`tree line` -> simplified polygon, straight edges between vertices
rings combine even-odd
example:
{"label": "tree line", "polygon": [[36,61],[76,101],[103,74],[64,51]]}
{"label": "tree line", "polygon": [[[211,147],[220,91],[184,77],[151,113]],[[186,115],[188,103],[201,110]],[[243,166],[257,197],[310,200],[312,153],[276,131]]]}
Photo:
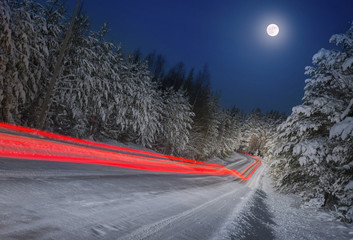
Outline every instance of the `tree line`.
{"label": "tree line", "polygon": [[[277,188],[281,191],[299,193],[307,203],[334,210],[340,218],[350,221],[353,219],[353,35],[353,26],[346,33],[333,35],[330,41],[338,46],[332,50],[321,49],[313,58],[313,66],[306,67],[307,80],[302,104],[293,108],[292,114],[288,117],[276,111],[262,112],[258,109],[246,114],[235,107],[224,109],[219,104],[220,95],[212,91],[210,84],[210,74],[207,66],[200,70],[187,70],[182,62],[168,68],[164,57],[154,52],[144,56],[138,50],[125,57],[120,46],[104,39],[109,27],[105,24],[97,31],[91,31],[89,18],[80,12],[75,20],[51,100],[51,105],[43,129],[80,138],[92,137],[97,140],[114,139],[123,142],[134,142],[163,153],[202,160],[216,156],[223,158],[233,153],[234,149],[239,148],[265,158],[271,166],[270,170]],[[56,64],[70,21],[63,0],[52,0],[42,4],[35,1],[0,0],[0,121],[32,127],[37,127],[46,92]]]}
{"label": "tree line", "polygon": [[[166,154],[177,155],[202,160],[215,156],[224,157],[232,153],[239,145],[239,137],[244,127],[246,117],[238,108],[222,109],[219,103],[220,96],[212,91],[210,84],[210,74],[207,66],[197,72],[194,68],[188,72],[182,62],[168,69],[164,56],[154,52],[144,57],[138,50],[126,56],[122,53],[121,46],[105,40],[105,36],[108,31],[108,25],[104,25],[97,31],[91,31],[89,18],[80,12],[75,20],[51,99],[49,111],[44,123],[44,129],[67,135],[82,138],[92,137],[98,140],[109,138],[124,142],[134,142]],[[70,18],[63,0],[52,0],[42,4],[35,1],[0,0],[0,121],[38,128],[39,117],[49,85],[49,80],[53,74],[63,42],[70,24]]]}

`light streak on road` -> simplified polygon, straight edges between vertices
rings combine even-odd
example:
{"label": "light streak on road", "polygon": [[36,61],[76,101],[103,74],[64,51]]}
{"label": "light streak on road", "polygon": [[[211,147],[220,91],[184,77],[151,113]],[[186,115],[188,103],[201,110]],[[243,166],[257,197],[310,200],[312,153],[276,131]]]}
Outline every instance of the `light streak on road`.
{"label": "light streak on road", "polygon": [[0,133],[0,157],[33,160],[52,161],[76,163],[108,165],[110,166],[150,171],[192,174],[221,175],[231,175],[247,181],[261,164],[262,160],[245,152],[239,151],[252,157],[256,160],[244,169],[241,173],[236,170],[227,168],[219,164],[209,163],[155,153],[115,146],[74,138],[52,133],[24,127],[3,123],[0,122],[0,128],[3,128],[5,133]]}

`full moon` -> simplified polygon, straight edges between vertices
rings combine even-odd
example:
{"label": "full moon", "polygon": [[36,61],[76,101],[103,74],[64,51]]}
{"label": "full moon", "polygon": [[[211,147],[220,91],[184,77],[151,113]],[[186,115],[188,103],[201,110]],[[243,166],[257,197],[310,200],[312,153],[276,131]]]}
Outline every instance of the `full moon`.
{"label": "full moon", "polygon": [[268,35],[273,37],[277,35],[278,35],[279,31],[279,27],[275,24],[271,24],[267,26],[267,33]]}

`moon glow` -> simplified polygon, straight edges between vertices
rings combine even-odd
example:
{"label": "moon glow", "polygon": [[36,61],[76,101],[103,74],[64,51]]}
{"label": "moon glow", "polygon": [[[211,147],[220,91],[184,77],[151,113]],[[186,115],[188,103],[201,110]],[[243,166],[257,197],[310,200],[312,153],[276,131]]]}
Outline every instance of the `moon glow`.
{"label": "moon glow", "polygon": [[271,24],[267,26],[267,33],[268,35],[273,37],[277,35],[278,35],[279,31],[279,27],[275,24]]}

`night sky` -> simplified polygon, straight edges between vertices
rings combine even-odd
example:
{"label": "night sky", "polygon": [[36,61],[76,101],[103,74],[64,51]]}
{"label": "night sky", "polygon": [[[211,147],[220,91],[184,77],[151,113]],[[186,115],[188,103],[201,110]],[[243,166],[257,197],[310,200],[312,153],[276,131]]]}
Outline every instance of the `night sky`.
{"label": "night sky", "polygon": [[[184,62],[188,70],[193,67],[200,71],[204,64],[208,64],[211,75],[211,83],[213,90],[221,92],[221,105],[226,108],[234,105],[243,110],[249,111],[258,107],[265,111],[273,109],[290,113],[292,107],[301,103],[305,78],[304,67],[311,64],[312,56],[321,48],[333,48],[334,44],[329,44],[329,39],[333,34],[345,32],[350,26],[353,19],[353,0],[238,0],[177,0],[173,1],[159,0],[84,0],[84,12],[90,16],[92,26],[95,30],[106,21],[111,29],[107,39],[117,43],[121,43],[123,52],[127,53],[139,48],[145,56],[152,51],[165,55],[169,68],[180,61]],[[276,23],[280,29],[279,35],[275,37],[268,36],[265,29],[269,23]],[[71,0],[68,3],[74,5],[75,1]]]}

